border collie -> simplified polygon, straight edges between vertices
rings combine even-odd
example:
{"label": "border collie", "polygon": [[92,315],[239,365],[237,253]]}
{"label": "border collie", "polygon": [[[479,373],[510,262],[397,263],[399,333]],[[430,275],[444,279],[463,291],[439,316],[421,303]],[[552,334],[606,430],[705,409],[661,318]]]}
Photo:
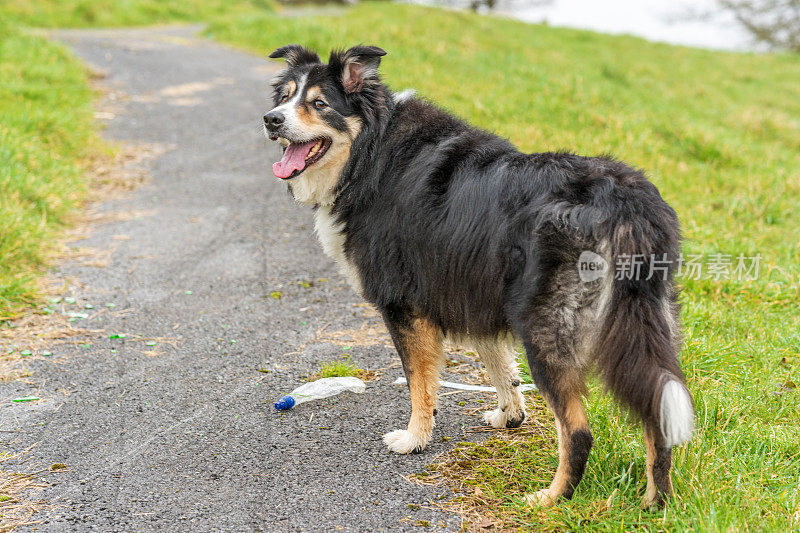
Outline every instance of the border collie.
{"label": "border collie", "polygon": [[[679,341],[677,291],[673,278],[679,259],[679,229],[676,214],[642,173],[609,157],[582,157],[567,152],[522,154],[506,140],[469,125],[410,92],[394,93],[382,82],[377,68],[386,51],[370,45],[332,52],[326,65],[313,50],[290,44],[271,53],[270,58],[283,58],[288,66],[274,78],[274,107],[263,117],[267,136],[286,147],[281,160],[273,164],[274,175],[285,181],[296,202],[313,207],[317,233],[325,252],[337,262],[354,289],[381,312],[402,362],[412,399],[409,426],[384,435],[389,450],[403,454],[424,450],[432,435],[445,337],[475,347],[497,389],[498,407],[484,414],[485,423],[497,428],[517,428],[526,416],[514,346],[523,345],[534,382],[556,417],[559,463],[550,486],[526,497],[532,505],[551,506],[560,498],[571,498],[582,477],[593,441],[582,401],[587,373],[595,368],[612,394],[642,422],[646,447],[647,484],[644,505],[661,507],[671,492],[671,448],[690,439],[693,431],[693,404],[678,363]],[[631,267],[620,275],[619,265]]]}

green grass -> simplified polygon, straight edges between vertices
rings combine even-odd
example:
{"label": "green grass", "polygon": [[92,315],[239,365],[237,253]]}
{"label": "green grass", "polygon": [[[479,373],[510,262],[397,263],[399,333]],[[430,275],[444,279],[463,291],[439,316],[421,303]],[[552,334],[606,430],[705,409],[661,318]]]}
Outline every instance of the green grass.
{"label": "green grass", "polygon": [[[661,530],[787,530],[800,528],[800,392],[791,388],[800,374],[800,244],[800,60],[797,56],[723,53],[650,43],[637,38],[522,24],[514,21],[405,5],[361,4],[339,17],[288,18],[275,25],[272,16],[246,15],[213,24],[208,31],[216,38],[263,54],[286,43],[304,43],[326,56],[328,49],[364,43],[378,45],[389,51],[380,67],[388,84],[397,89],[412,88],[469,121],[507,137],[526,152],[567,148],[583,154],[611,153],[646,170],[681,217],[687,254],[704,254],[706,267],[714,253],[762,257],[759,280],[684,280],[683,319],[685,334],[683,365],[697,404],[697,438],[675,452],[675,499],[663,513],[647,514],[638,508],[644,485],[644,450],[640,434],[595,382],[587,402],[596,440],[584,482],[573,500],[548,513],[533,512],[524,505],[521,493],[545,486],[556,466],[555,432],[532,435],[527,445],[510,444],[502,439],[471,447],[475,485],[498,501],[493,510],[524,529]],[[618,490],[609,510],[599,505]]]}
{"label": "green grass", "polygon": [[219,20],[243,13],[260,14],[271,13],[275,4],[270,0],[123,0],[16,0],[0,4],[0,318],[14,315],[26,306],[36,302],[36,278],[45,266],[56,239],[86,191],[85,162],[103,149],[97,139],[91,107],[92,96],[84,66],[62,47],[24,29],[28,27],[60,27],[117,26]]}
{"label": "green grass", "polygon": [[4,23],[0,27],[0,258],[0,317],[12,314],[23,305],[35,302],[35,278],[53,247],[53,241],[86,190],[82,172],[82,161],[98,148],[95,136],[95,127],[91,106],[92,93],[88,87],[86,70],[71,54],[43,38],[25,34]]}
{"label": "green grass", "polygon": [[0,11],[11,21],[23,25],[33,27],[116,27],[188,22],[201,22],[233,16],[244,13],[264,15],[273,11],[276,4],[271,0],[13,0],[2,7]]}
{"label": "green grass", "polygon": [[321,363],[318,371],[313,375],[313,379],[336,377],[354,376],[358,377],[364,374],[364,370],[360,368],[352,362],[348,356],[344,356],[338,359]]}

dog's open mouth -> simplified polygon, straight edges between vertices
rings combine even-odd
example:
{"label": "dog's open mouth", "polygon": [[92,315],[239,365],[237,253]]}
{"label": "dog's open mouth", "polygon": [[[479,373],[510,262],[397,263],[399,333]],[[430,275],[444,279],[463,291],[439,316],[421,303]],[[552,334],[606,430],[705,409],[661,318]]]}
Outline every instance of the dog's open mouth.
{"label": "dog's open mouth", "polygon": [[291,142],[285,150],[281,160],[273,164],[273,171],[276,177],[286,180],[293,178],[299,175],[307,168],[321,159],[331,145],[331,141],[323,138],[303,143]]}

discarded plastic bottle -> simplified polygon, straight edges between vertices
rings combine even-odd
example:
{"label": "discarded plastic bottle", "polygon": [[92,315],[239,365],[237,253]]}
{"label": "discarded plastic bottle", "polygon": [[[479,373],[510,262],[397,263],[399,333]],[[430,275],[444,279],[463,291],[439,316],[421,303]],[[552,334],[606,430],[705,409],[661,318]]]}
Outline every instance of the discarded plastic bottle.
{"label": "discarded plastic bottle", "polygon": [[288,395],[282,397],[274,404],[275,410],[287,410],[292,408],[293,406],[313,400],[334,396],[346,391],[357,393],[363,393],[366,387],[365,383],[360,379],[348,376],[349,377],[340,377],[322,378],[312,382],[303,385],[295,389]]}

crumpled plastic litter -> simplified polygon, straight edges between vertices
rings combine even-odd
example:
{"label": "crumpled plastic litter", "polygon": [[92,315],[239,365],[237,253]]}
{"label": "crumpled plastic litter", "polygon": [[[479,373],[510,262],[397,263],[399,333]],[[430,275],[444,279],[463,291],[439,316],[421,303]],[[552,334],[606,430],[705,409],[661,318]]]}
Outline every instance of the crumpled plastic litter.
{"label": "crumpled plastic litter", "polygon": [[276,410],[287,410],[297,405],[313,400],[334,396],[346,391],[357,393],[362,393],[366,390],[366,385],[361,379],[350,376],[338,377],[323,378],[307,383],[296,388],[291,393],[280,398],[274,405]]}

